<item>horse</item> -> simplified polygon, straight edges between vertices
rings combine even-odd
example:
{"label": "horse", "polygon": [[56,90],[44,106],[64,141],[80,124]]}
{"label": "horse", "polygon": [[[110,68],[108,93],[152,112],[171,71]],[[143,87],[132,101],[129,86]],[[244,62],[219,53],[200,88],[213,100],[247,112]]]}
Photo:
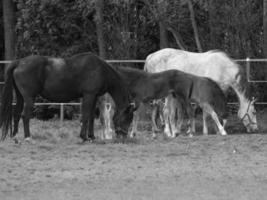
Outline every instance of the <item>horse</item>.
{"label": "horse", "polygon": [[[229,88],[232,88],[237,96],[239,101],[239,105],[238,117],[240,118],[247,130],[247,132],[254,132],[258,130],[257,120],[256,115],[256,111],[254,105],[256,100],[253,98],[251,99],[247,85],[248,85],[245,74],[244,70],[224,52],[217,50],[213,50],[201,53],[189,52],[187,51],[169,48],[165,48],[155,52],[147,56],[145,63],[144,70],[148,72],[155,73],[167,70],[174,69],[180,70],[184,72],[203,77],[207,77],[215,81],[226,94]],[[203,134],[206,135],[208,134],[207,129],[205,128],[206,120],[206,116],[204,112],[203,117]],[[165,127],[169,124],[165,122]],[[170,131],[170,128],[165,129]],[[172,98],[170,95],[168,98]],[[178,132],[181,130],[177,130]],[[170,100],[166,101],[169,102]]]}
{"label": "horse", "polygon": [[[219,119],[223,119],[225,124],[227,115],[226,108],[226,99],[224,94],[220,88],[215,82],[208,78],[200,77],[185,73],[181,71],[175,70],[169,70],[157,73],[148,73],[142,70],[126,67],[115,67],[116,70],[120,75],[125,82],[128,88],[136,108],[143,104],[146,104],[153,100],[157,99],[161,99],[168,96],[173,95],[174,97],[178,97],[183,100],[183,104],[186,109],[186,112],[191,120],[190,121],[191,130],[193,130],[193,112],[189,103],[193,102],[197,103],[206,113],[211,115],[217,126],[222,136],[227,134],[224,128],[224,124],[222,125]],[[190,135],[192,134],[190,131]]]}
{"label": "horse", "polygon": [[100,139],[105,140],[103,139],[111,140],[114,134],[114,129],[112,121],[112,116],[114,116],[115,104],[113,100],[109,94],[107,93],[105,94],[99,98],[99,100],[97,106],[99,109],[99,115],[100,121],[103,127],[103,129],[100,135]]}
{"label": "horse", "polygon": [[[130,104],[130,97],[123,81],[117,72],[112,67],[99,57],[91,53],[82,53],[65,58],[61,58],[45,56],[33,55],[20,59],[14,61],[9,65],[5,71],[5,83],[2,95],[2,102],[0,110],[0,127],[2,127],[2,140],[4,140],[8,134],[8,130],[11,129],[10,136],[15,137],[18,131],[18,124],[22,115],[24,130],[24,135],[26,140],[31,138],[29,124],[30,120],[33,116],[33,109],[35,98],[38,95],[50,101],[67,102],[75,99],[82,98],[82,124],[80,132],[80,137],[85,141],[91,140],[95,139],[94,132],[94,117],[97,98],[107,92],[111,95],[116,104],[116,111],[113,118],[114,122],[115,130],[118,136],[125,136],[133,117],[133,108]],[[13,116],[12,111],[13,88],[15,89],[16,97],[16,105]],[[14,127],[12,132],[12,118],[14,121]]]}

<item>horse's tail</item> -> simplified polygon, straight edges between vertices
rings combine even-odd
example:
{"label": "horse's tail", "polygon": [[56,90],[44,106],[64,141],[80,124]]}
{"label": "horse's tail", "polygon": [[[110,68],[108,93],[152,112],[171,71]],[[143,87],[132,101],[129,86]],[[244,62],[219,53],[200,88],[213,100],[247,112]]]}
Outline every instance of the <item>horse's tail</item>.
{"label": "horse's tail", "polygon": [[5,84],[3,88],[1,100],[0,115],[0,129],[2,126],[2,135],[1,140],[3,140],[6,138],[9,128],[12,132],[12,110],[13,90],[13,85],[14,81],[13,74],[14,69],[17,67],[19,61],[13,61],[7,68],[5,72]]}

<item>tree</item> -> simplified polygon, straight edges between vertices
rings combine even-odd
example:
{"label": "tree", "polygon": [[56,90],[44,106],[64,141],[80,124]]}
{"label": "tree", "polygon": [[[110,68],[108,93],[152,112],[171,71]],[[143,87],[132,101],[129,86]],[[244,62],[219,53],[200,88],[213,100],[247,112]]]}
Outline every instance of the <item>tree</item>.
{"label": "tree", "polygon": [[95,18],[96,28],[98,44],[99,52],[100,57],[105,58],[106,58],[106,53],[104,37],[104,31],[103,26],[104,28],[103,16],[103,12],[104,4],[103,0],[95,0],[95,5],[96,13]]}
{"label": "tree", "polygon": [[190,12],[190,18],[194,32],[194,36],[197,47],[199,52],[202,52],[203,51],[202,48],[199,37],[198,29],[195,18],[195,14],[192,2],[191,0],[187,0],[188,7]]}
{"label": "tree", "polygon": [[17,0],[18,9],[17,36],[17,49],[20,57],[26,56],[30,54],[36,54],[56,56],[69,56],[78,53],[91,51],[92,52],[97,53],[98,49],[96,33],[96,26],[94,20],[95,13],[94,2],[93,0],[78,0],[74,1],[58,0],[32,1],[34,0]]}
{"label": "tree", "polygon": [[263,42],[264,40],[263,47],[263,53],[265,58],[267,58],[267,0],[263,0]]}
{"label": "tree", "polygon": [[163,0],[158,0],[157,5],[157,11],[160,11],[160,14],[158,22],[159,26],[160,42],[160,46],[161,50],[163,48],[169,47],[168,46],[167,29],[166,28],[165,21],[164,23],[166,16],[165,17],[168,4],[168,2]]}
{"label": "tree", "polygon": [[15,58],[15,35],[15,9],[13,0],[3,0],[3,10],[4,28],[5,46],[5,59],[7,60],[11,60]]}

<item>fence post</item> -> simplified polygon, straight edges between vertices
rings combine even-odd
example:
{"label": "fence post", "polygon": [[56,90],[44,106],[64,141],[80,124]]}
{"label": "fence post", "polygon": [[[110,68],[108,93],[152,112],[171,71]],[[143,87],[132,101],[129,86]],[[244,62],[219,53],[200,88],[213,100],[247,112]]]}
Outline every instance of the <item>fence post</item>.
{"label": "fence post", "polygon": [[60,103],[60,122],[63,122],[64,118],[64,103]]}
{"label": "fence post", "polygon": [[247,81],[250,82],[250,59],[248,56],[246,59],[246,69]]}

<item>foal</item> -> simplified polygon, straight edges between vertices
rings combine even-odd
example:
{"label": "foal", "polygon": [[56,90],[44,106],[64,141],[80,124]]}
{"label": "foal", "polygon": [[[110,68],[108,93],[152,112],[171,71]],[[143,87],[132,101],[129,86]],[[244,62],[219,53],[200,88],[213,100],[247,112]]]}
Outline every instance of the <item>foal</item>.
{"label": "foal", "polygon": [[220,122],[219,118],[223,119],[225,123],[227,114],[226,109],[226,101],[225,96],[221,89],[215,82],[210,79],[202,77],[191,75],[178,70],[169,70],[157,73],[148,73],[144,71],[126,67],[117,67],[116,70],[120,75],[126,84],[133,99],[136,105],[138,106],[142,103],[147,103],[152,100],[156,99],[160,99],[165,97],[171,94],[182,99],[183,104],[190,119],[190,123],[191,127],[190,131],[190,135],[192,134],[193,126],[193,116],[194,114],[190,103],[193,102],[197,103],[203,110],[205,117],[209,114],[215,122],[221,135],[225,135],[227,134],[224,128]]}

